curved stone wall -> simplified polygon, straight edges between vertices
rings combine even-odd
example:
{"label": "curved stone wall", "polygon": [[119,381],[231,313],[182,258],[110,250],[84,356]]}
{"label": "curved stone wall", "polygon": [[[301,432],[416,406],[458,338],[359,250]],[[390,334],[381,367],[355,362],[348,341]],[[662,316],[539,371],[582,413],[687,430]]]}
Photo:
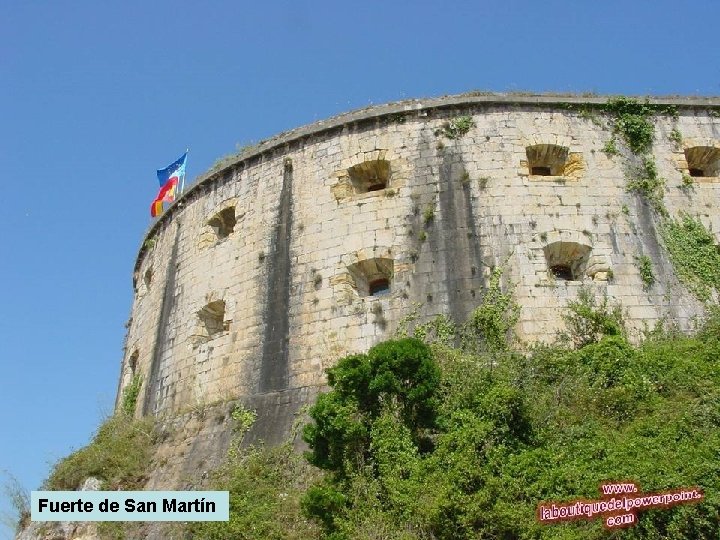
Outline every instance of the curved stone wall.
{"label": "curved stone wall", "polygon": [[[578,105],[603,103],[603,98],[495,96],[460,96],[392,104],[358,111],[278,136],[228,162],[223,169],[205,174],[150,229],[138,256],[134,276],[135,296],[128,329],[118,397],[136,373],[144,380],[136,414],[172,414],[219,401],[242,398],[268,417],[257,437],[275,440],[289,429],[293,412],[324,384],[324,369],[348,352],[361,351],[392,335],[401,319],[416,308],[422,320],[443,313],[462,321],[479,302],[491,267],[504,264],[522,311],[517,333],[527,341],[550,339],[562,324],[561,309],[584,285],[621,302],[635,330],[667,317],[687,326],[703,309],[678,282],[657,237],[653,213],[638,195],[627,192],[624,160],[601,151],[612,134],[603,123],[579,110]],[[713,159],[720,147],[720,121],[707,110],[720,102],[704,99],[659,100],[677,105],[680,118],[656,117],[654,154],[660,175],[666,179],[665,204],[672,215],[688,210],[716,232],[720,227],[716,203],[720,185]],[[635,257],[649,255],[658,281],[650,290],[644,289]],[[447,122],[469,115],[475,124],[463,136],[448,138]],[[699,180],[691,194],[678,188],[690,167]],[[675,127],[684,135],[681,146],[671,140],[670,133]]]}

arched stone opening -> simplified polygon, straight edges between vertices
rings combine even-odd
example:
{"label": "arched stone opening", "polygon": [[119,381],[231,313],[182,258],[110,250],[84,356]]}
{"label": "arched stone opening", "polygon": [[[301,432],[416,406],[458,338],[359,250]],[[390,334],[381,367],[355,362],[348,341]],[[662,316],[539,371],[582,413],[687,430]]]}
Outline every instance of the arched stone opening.
{"label": "arched stone opening", "polygon": [[529,171],[531,176],[563,176],[565,173],[565,168],[568,161],[569,151],[568,147],[552,144],[536,144],[538,145],[527,146],[526,151]]}
{"label": "arched stone opening", "polygon": [[720,149],[710,146],[696,146],[685,149],[685,156],[690,176],[695,177],[716,177],[720,175]]}
{"label": "arched stone opening", "polygon": [[144,274],[144,278],[143,279],[146,289],[149,289],[153,279],[153,271],[151,266],[150,268],[148,268]]}
{"label": "arched stone opening", "polygon": [[219,334],[228,329],[225,320],[225,302],[222,300],[217,300],[206,304],[198,313],[200,324],[201,335],[209,339],[214,337]]}
{"label": "arched stone opening", "polygon": [[228,237],[234,230],[236,223],[235,206],[230,206],[219,212],[208,221],[208,224],[216,234],[218,241]]}
{"label": "arched stone opening", "polygon": [[549,272],[552,277],[557,280],[570,281],[582,281],[590,256],[592,250],[590,246],[571,241],[557,241],[544,246],[544,252]]}
{"label": "arched stone opening", "polygon": [[360,296],[381,296],[389,294],[391,291],[394,263],[392,259],[379,257],[362,260],[347,267],[348,271],[352,279],[354,287]]}
{"label": "arched stone opening", "polygon": [[390,182],[391,171],[390,162],[384,159],[378,159],[363,162],[348,169],[347,173],[355,193],[359,194],[382,190],[388,187]]}
{"label": "arched stone opening", "polygon": [[137,365],[139,357],[139,351],[135,349],[128,359],[127,366],[129,373],[130,377],[134,377],[135,373],[136,373]]}

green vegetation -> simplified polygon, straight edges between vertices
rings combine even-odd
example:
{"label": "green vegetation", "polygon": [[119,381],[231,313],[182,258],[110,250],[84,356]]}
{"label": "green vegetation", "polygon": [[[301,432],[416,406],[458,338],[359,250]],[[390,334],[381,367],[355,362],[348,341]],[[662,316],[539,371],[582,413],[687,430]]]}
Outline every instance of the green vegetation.
{"label": "green vegetation", "polygon": [[[678,277],[700,299],[706,301],[710,299],[713,291],[720,291],[720,254],[713,237],[700,222],[686,215],[682,215],[677,219],[670,216],[664,204],[665,180],[659,177],[656,164],[651,153],[654,135],[653,114],[665,114],[677,119],[678,113],[676,107],[641,103],[632,98],[618,97],[609,100],[604,107],[605,112],[611,116],[614,134],[619,135],[641,164],[633,168],[627,186],[628,191],[642,195],[652,206],[660,219],[659,230]],[[638,257],[637,262],[646,289],[652,286],[655,281],[650,260],[646,257]],[[682,135],[677,128],[673,128],[667,137],[679,148],[682,144]],[[693,177],[683,173],[681,188],[687,191],[693,189],[695,183]],[[623,204],[622,211],[626,216],[629,212],[627,206]]]}
{"label": "green vegetation", "polygon": [[[633,98],[618,96],[607,101],[603,108],[604,112],[610,116],[613,132],[620,136],[634,154],[641,155],[649,153],[652,147],[654,135],[653,115],[658,114],[668,115],[676,119],[678,115],[677,107],[671,106],[650,104],[647,100],[643,103]],[[672,130],[678,134],[677,130]],[[671,137],[675,136],[671,132]]]}
{"label": "green vegetation", "polygon": [[615,336],[626,337],[623,322],[621,305],[611,305],[606,295],[599,302],[586,287],[579,289],[577,299],[569,302],[567,310],[562,316],[567,329],[559,335],[559,342],[569,344],[573,347],[578,349],[598,342],[606,336]]}
{"label": "green vegetation", "polygon": [[327,472],[301,497],[302,510],[323,529],[320,537],[334,540],[371,538],[456,540],[478,538],[596,540],[609,537],[600,519],[540,526],[534,512],[541,501],[569,501],[577,498],[598,499],[600,482],[631,478],[646,492],[697,486],[705,492],[705,502],[638,513],[639,524],[622,532],[623,539],[716,539],[717,517],[720,510],[720,432],[716,429],[720,399],[720,373],[716,360],[720,347],[720,318],[712,317],[694,338],[658,332],[638,348],[626,341],[619,307],[594,299],[586,289],[569,307],[566,345],[536,346],[527,356],[511,352],[509,347],[476,346],[481,353],[406,338],[374,346],[367,355],[350,355],[329,370],[330,392],[322,395],[310,412],[313,421],[304,432],[311,449],[309,460]]}
{"label": "green vegetation", "polygon": [[638,154],[645,154],[651,150],[654,136],[654,126],[652,120],[654,108],[647,103],[640,103],[635,99],[621,96],[609,100],[604,107],[605,112],[610,115],[614,133],[619,134],[632,152]]}
{"label": "green vegetation", "polygon": [[141,374],[135,374],[130,382],[123,391],[123,394],[121,406],[121,411],[125,414],[131,417],[134,415],[137,401],[143,381]]}
{"label": "green vegetation", "polygon": [[618,150],[616,145],[616,141],[614,137],[613,137],[607,141],[604,146],[602,150],[605,153],[609,155],[616,155],[618,154]]}
{"label": "green vegetation", "polygon": [[90,444],[58,462],[54,467],[43,489],[51,490],[77,490],[88,477],[95,477],[102,481],[103,490],[128,490],[139,489],[143,486],[150,464],[153,446],[156,440],[154,422],[150,419],[135,420],[127,414],[116,414],[105,421],[99,428]]}
{"label": "green vegetation", "polygon": [[[390,414],[396,421],[397,427],[405,431],[415,445],[426,444],[426,430],[435,425],[436,409],[435,396],[439,383],[439,370],[427,345],[413,337],[380,343],[370,349],[368,353],[351,355],[340,360],[336,366],[327,370],[329,385],[334,388],[333,392],[320,395],[309,413],[314,422],[305,427],[303,438],[312,447],[307,459],[317,467],[331,471],[338,481],[348,480],[362,471],[371,453],[372,431],[378,421],[390,421]],[[327,491],[327,485],[311,491],[306,499],[308,504],[316,506]]]}
{"label": "green vegetation", "polygon": [[25,489],[17,478],[6,472],[3,488],[4,494],[13,511],[0,515],[1,522],[9,528],[17,533],[29,524],[31,520],[30,494]]}
{"label": "green vegetation", "polygon": [[642,255],[635,258],[640,275],[642,282],[643,280],[644,289],[647,290],[655,283],[655,278],[652,266],[652,262],[649,256],[645,255]]}
{"label": "green vegetation", "polygon": [[291,540],[305,540],[319,537],[319,528],[302,516],[300,509],[300,496],[307,488],[310,482],[319,476],[318,472],[293,450],[291,445],[287,444],[273,448],[252,448],[245,449],[228,458],[225,464],[212,475],[210,489],[230,491],[230,520],[226,522],[194,522],[187,525],[187,535],[177,535],[178,538],[191,538],[211,540],[235,539],[240,540],[280,539]]}
{"label": "green vegetation", "polygon": [[[225,464],[212,474],[208,488],[230,491],[230,521],[186,523],[174,536],[202,539],[318,539],[457,540],[487,538],[530,540],[601,540],[609,537],[600,519],[540,525],[535,516],[539,502],[600,498],[599,485],[605,481],[633,480],[645,493],[696,486],[706,494],[704,502],[639,512],[638,524],[620,533],[632,540],[716,539],[720,500],[720,367],[720,308],[712,309],[706,322],[694,336],[683,336],[658,326],[639,347],[627,341],[621,307],[582,289],[565,313],[566,330],[554,345],[537,345],[524,354],[514,350],[512,329],[519,314],[510,291],[500,288],[501,272],[493,271],[481,304],[467,323],[458,327],[444,315],[415,326],[412,338],[408,327],[420,306],[401,324],[404,337],[376,345],[366,353],[347,356],[327,371],[330,391],[320,395],[308,414],[312,420],[302,433],[310,448],[304,460],[288,444],[273,448],[240,446],[241,438],[255,419],[254,412],[238,405],[231,413],[236,436]],[[150,425],[118,414],[101,427],[91,445],[62,461],[46,484],[53,489],[75,489],[88,475],[103,478],[106,490],[140,487],[155,439]],[[122,538],[131,530],[126,524],[102,527],[105,537]]]}
{"label": "green vegetation", "polygon": [[[633,167],[629,166],[631,174],[628,184],[628,190],[640,194],[650,202],[654,210],[663,217],[667,217],[667,211],[663,202],[665,181],[658,176],[657,167],[651,154],[654,137],[654,115],[659,114],[668,115],[677,120],[678,115],[677,107],[672,106],[650,104],[647,100],[643,103],[633,98],[620,96],[611,99],[603,106],[603,110],[610,117],[613,133],[613,137],[603,146],[603,151],[609,155],[615,155],[619,153],[616,143],[616,136],[620,138],[635,157],[641,160],[640,166]],[[682,137],[677,129],[673,129],[669,136],[677,145],[681,144]]]}
{"label": "green vegetation", "polygon": [[660,229],[661,235],[679,279],[699,298],[703,300],[710,300],[711,292],[720,290],[720,254],[713,236],[700,221],[684,213],[679,219],[666,219]]}
{"label": "green vegetation", "polygon": [[231,417],[234,422],[233,430],[237,433],[243,434],[248,431],[257,418],[257,411],[246,409],[243,405],[237,404],[231,413]]}
{"label": "green vegetation", "polygon": [[512,294],[512,290],[503,291],[501,286],[502,268],[498,267],[491,272],[488,284],[481,303],[472,313],[462,329],[462,340],[464,349],[475,352],[487,352],[496,353],[508,350],[515,340],[514,329],[519,318],[520,308],[514,300]]}
{"label": "green vegetation", "polygon": [[432,206],[426,206],[423,212],[423,220],[425,224],[428,224],[433,221],[434,217],[434,210]]}
{"label": "green vegetation", "polygon": [[681,147],[683,138],[681,133],[680,132],[677,128],[673,128],[675,129],[672,129],[669,135],[669,139],[673,142],[675,143],[676,148],[680,148]]}
{"label": "green vegetation", "polygon": [[629,181],[627,185],[628,191],[642,194],[651,204],[656,211],[662,216],[668,215],[663,202],[665,181],[658,176],[657,167],[652,157],[647,156],[643,159],[642,166],[636,169],[634,173],[634,178]]}
{"label": "green vegetation", "polygon": [[475,123],[471,116],[459,116],[443,124],[442,128],[440,129],[440,133],[449,139],[459,139],[470,131],[471,128],[475,127]]}
{"label": "green vegetation", "polygon": [[458,334],[458,330],[454,322],[446,315],[439,315],[423,323],[418,322],[420,309],[423,305],[415,302],[411,311],[404,316],[398,323],[394,337],[396,339],[401,339],[409,337],[415,337],[427,344],[432,344],[436,343],[448,346],[453,344]]}
{"label": "green vegetation", "polygon": [[589,105],[581,105],[578,109],[580,118],[591,121],[595,125],[599,127],[604,127],[604,124],[598,112],[597,108]]}
{"label": "green vegetation", "polygon": [[446,315],[439,315],[425,323],[416,325],[413,330],[413,336],[421,340],[426,343],[437,343],[442,345],[449,346],[455,341],[458,331],[452,320]]}

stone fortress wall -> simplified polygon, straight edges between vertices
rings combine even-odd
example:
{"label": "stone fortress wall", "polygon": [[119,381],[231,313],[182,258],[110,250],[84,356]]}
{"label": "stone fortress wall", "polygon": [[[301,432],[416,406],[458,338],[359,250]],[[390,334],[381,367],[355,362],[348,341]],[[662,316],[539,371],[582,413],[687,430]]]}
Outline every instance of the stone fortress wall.
{"label": "stone fortress wall", "polygon": [[[117,400],[136,373],[144,380],[136,415],[177,415],[208,404],[239,399],[259,412],[252,436],[276,443],[286,435],[300,406],[310,401],[325,382],[324,369],[346,353],[362,351],[393,334],[401,320],[416,308],[421,321],[442,313],[462,322],[479,303],[491,268],[502,265],[522,310],[517,332],[524,341],[550,340],[562,325],[562,309],[584,285],[621,303],[634,330],[668,317],[686,329],[703,308],[680,284],[659,239],[653,212],[641,196],[627,191],[626,159],[601,151],[612,134],[603,121],[582,112],[582,106],[603,104],[605,97],[465,95],[371,107],[282,134],[247,151],[200,178],[149,230],[134,267],[134,297]],[[690,212],[713,231],[720,231],[720,216],[716,204],[720,190],[720,120],[710,112],[720,100],[700,98],[650,100],[677,106],[679,117],[656,116],[653,152],[660,176],[666,179],[665,204],[671,215]],[[644,288],[636,257],[650,257],[657,282]],[[456,139],[447,130],[447,123],[470,115],[475,125]],[[681,189],[683,174],[701,175],[691,191]],[[673,128],[683,133],[682,145],[670,139]]]}

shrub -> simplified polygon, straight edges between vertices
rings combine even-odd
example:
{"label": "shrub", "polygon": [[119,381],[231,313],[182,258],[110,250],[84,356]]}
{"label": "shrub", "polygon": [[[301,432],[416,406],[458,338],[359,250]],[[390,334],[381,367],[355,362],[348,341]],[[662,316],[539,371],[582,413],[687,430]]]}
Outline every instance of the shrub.
{"label": "shrub", "polygon": [[308,458],[313,465],[333,471],[340,476],[347,477],[362,466],[368,457],[370,432],[373,423],[383,412],[386,406],[392,404],[402,422],[411,428],[415,440],[419,439],[421,430],[434,424],[434,396],[439,380],[438,369],[427,346],[413,337],[380,343],[369,350],[368,354],[350,355],[340,360],[335,367],[328,369],[328,383],[333,391],[321,395],[309,412],[313,422],[305,427],[303,438],[311,448]]}
{"label": "shrub", "polygon": [[30,498],[29,494],[18,480],[18,479],[6,472],[6,479],[4,486],[4,493],[12,508],[12,514],[2,515],[2,522],[17,533],[27,526],[30,522],[31,518],[31,513]]}
{"label": "shrub", "polygon": [[[330,474],[305,496],[306,513],[320,520],[329,539],[361,538],[463,540],[487,538],[598,540],[607,536],[600,518],[549,525],[538,524],[535,509],[542,500],[600,499],[599,486],[604,481],[634,479],[644,493],[697,485],[706,494],[704,502],[638,513],[638,524],[622,532],[623,537],[638,540],[695,538],[709,540],[717,537],[716,517],[720,511],[720,478],[717,461],[720,433],[715,427],[720,421],[720,375],[716,361],[720,348],[720,317],[713,311],[696,339],[668,333],[634,348],[624,337],[619,307],[609,306],[606,298],[598,302],[586,290],[568,310],[585,345],[577,350],[551,345],[537,346],[526,355],[508,353],[497,356],[498,362],[491,370],[478,355],[436,343],[431,350],[440,369],[440,384],[433,396],[437,421],[427,429],[428,446],[418,446],[412,426],[404,421],[397,401],[385,393],[378,416],[364,416],[367,429],[362,463],[345,476]],[[351,379],[370,380],[370,374],[354,362]]]}
{"label": "shrub", "polygon": [[474,310],[463,328],[463,342],[466,348],[476,351],[500,352],[508,350],[514,339],[514,328],[519,318],[520,308],[513,298],[512,291],[504,292],[501,287],[502,268],[495,268],[491,274],[487,288],[483,296],[481,304]]}
{"label": "shrub", "polygon": [[621,336],[625,334],[622,316],[622,310],[619,305],[611,306],[606,295],[599,304],[589,289],[583,287],[579,290],[577,299],[568,303],[568,310],[563,316],[568,331],[560,334],[561,341],[569,341],[575,348],[581,348],[592,343],[596,343],[604,336]]}

